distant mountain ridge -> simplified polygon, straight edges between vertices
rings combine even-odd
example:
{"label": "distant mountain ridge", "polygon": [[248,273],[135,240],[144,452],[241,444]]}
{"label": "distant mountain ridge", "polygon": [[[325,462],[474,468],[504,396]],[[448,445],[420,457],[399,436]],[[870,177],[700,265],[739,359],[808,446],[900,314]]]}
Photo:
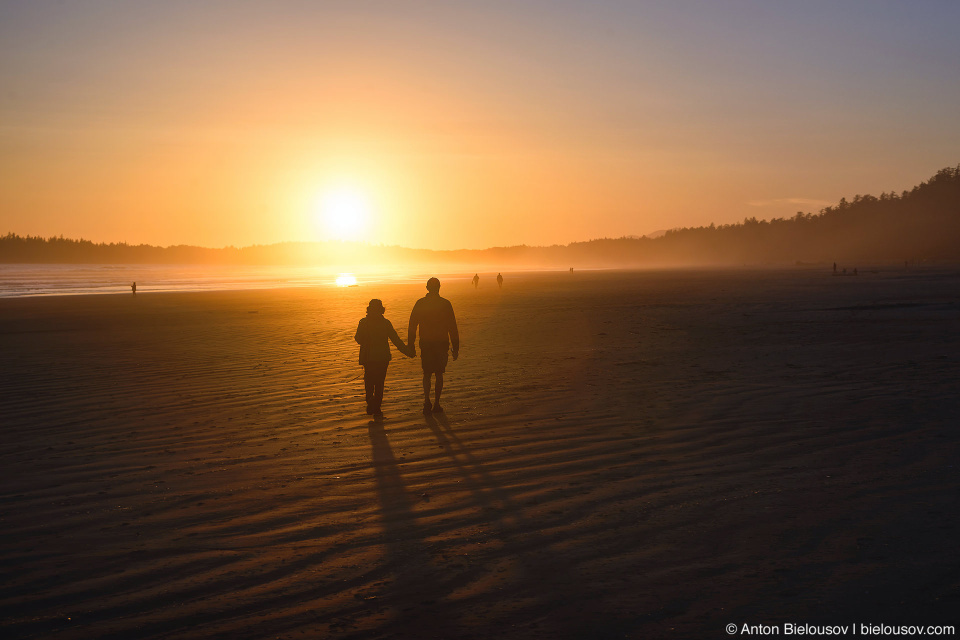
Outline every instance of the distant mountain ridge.
{"label": "distant mountain ridge", "polygon": [[0,263],[42,263],[312,265],[348,268],[357,266],[395,268],[399,265],[476,269],[535,268],[599,268],[700,265],[771,264],[921,260],[960,261],[960,166],[939,170],[933,177],[908,191],[853,197],[814,214],[799,212],[793,217],[759,221],[752,217],[736,224],[657,231],[643,236],[598,239],[565,245],[496,247],[482,250],[435,251],[339,242],[285,243],[216,249],[182,245],[166,247],[94,242],[61,238],[22,237],[13,233],[0,237]]}

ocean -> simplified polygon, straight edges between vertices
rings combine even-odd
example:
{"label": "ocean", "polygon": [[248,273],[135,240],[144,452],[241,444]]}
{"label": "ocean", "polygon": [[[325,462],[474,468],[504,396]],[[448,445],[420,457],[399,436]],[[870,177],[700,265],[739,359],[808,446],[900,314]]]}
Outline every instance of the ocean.
{"label": "ocean", "polygon": [[357,283],[376,282],[405,282],[420,278],[409,274],[349,274],[313,267],[187,265],[97,264],[0,264],[0,298],[63,295],[116,294],[131,293],[131,284],[136,282],[138,292],[168,292],[305,287],[349,286]]}

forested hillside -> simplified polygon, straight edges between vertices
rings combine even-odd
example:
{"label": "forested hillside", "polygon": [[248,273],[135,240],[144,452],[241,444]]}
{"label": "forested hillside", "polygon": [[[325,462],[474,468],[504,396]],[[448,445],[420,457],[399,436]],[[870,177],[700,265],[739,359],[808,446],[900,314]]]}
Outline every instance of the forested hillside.
{"label": "forested hillside", "polygon": [[348,266],[364,265],[386,267],[402,265],[489,267],[497,269],[512,267],[620,267],[754,264],[788,264],[806,262],[960,261],[960,166],[940,170],[929,180],[901,194],[858,195],[815,213],[798,212],[794,217],[759,221],[751,217],[738,224],[674,229],[657,238],[601,239],[547,247],[516,246],[476,250],[432,251],[337,242],[315,243],[283,243],[273,245],[216,249],[188,246],[157,247],[148,245],[108,244],[54,237],[22,237],[13,233],[0,237],[0,263],[87,263],[278,264]]}

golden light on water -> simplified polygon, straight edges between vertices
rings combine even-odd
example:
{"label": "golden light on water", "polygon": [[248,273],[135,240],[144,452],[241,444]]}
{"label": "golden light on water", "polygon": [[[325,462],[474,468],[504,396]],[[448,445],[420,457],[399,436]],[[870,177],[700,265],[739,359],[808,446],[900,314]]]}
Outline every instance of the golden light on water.
{"label": "golden light on water", "polygon": [[344,287],[356,285],[357,281],[355,277],[351,274],[341,274],[336,278],[336,282],[337,286]]}

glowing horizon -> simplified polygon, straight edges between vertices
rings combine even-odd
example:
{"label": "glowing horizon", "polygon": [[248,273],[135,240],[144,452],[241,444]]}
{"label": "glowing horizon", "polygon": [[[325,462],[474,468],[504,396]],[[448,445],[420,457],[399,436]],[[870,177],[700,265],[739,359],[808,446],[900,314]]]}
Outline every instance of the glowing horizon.
{"label": "glowing horizon", "polygon": [[809,8],[750,1],[724,8],[714,3],[566,3],[548,8],[524,2],[463,5],[429,2],[407,7],[385,2],[333,7],[324,4],[130,3],[102,0],[62,5],[43,1],[0,5],[0,233],[85,238],[95,242],[222,247],[310,240],[351,240],[421,249],[475,249],[526,244],[540,246],[758,218],[789,217],[854,195],[910,188],[937,170],[959,162],[960,128],[952,111],[960,96],[954,61],[960,52],[952,25],[960,23],[960,6],[934,2]]}

